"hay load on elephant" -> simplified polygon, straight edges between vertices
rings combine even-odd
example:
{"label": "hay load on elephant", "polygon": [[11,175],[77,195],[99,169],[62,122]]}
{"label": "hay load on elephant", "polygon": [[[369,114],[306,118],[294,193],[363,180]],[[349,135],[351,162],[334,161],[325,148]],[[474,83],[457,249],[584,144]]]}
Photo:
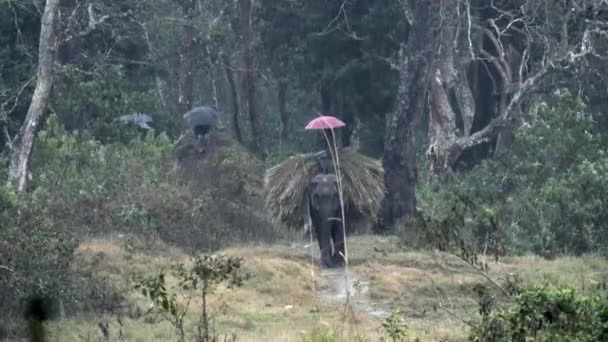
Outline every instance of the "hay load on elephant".
{"label": "hay load on elephant", "polygon": [[[266,171],[264,179],[264,191],[266,207],[274,221],[294,229],[303,228],[308,221],[308,211],[307,192],[310,180],[319,172],[313,153],[295,155]],[[373,222],[377,222],[380,208],[385,193],[384,178],[384,171],[380,161],[360,154],[352,148],[347,147],[338,149],[339,161],[344,200],[348,218],[361,217]],[[334,166],[330,163],[330,172],[335,172]]]}

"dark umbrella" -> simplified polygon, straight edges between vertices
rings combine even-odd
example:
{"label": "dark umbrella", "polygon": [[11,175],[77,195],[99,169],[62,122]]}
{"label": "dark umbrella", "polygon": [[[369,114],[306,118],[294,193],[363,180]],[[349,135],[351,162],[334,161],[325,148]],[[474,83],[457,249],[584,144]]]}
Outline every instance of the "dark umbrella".
{"label": "dark umbrella", "polygon": [[183,115],[184,118],[187,124],[193,129],[198,141],[199,145],[199,151],[202,152],[205,146],[205,136],[209,130],[216,126],[218,119],[218,112],[214,109],[208,106],[199,106],[201,107],[196,107],[191,110]]}
{"label": "dark umbrella", "polygon": [[133,114],[123,115],[118,118],[119,121],[124,124],[134,124],[139,127],[145,130],[149,130],[154,121],[150,115],[143,113],[135,113]]}

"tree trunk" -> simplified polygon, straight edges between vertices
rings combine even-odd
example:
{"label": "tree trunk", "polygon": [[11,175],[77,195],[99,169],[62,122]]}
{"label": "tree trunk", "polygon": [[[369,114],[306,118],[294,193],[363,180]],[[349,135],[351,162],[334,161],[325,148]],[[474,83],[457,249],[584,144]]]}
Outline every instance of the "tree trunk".
{"label": "tree trunk", "polygon": [[340,97],[340,103],[338,106],[340,114],[339,114],[342,120],[346,126],[341,128],[341,143],[343,147],[351,146],[351,140],[355,126],[355,104],[351,101],[345,98],[343,91]]}
{"label": "tree trunk", "polygon": [[57,44],[57,22],[56,17],[59,0],[47,0],[45,6],[41,22],[37,76],[37,84],[26,117],[11,151],[9,170],[9,180],[15,187],[20,192],[24,191],[27,182],[28,166],[32,149],[40,123],[46,111],[53,83],[54,75],[54,65],[56,56]]}
{"label": "tree trunk", "polygon": [[[455,95],[457,100],[463,123],[463,134],[466,136],[470,135],[472,128],[476,110],[474,94],[474,90],[470,87],[467,75],[466,69],[463,68],[459,74],[455,88]],[[475,65],[475,73],[477,69]]]}
{"label": "tree trunk", "polygon": [[425,2],[419,1],[413,5],[414,21],[411,27],[407,44],[403,45],[400,50],[400,81],[395,110],[387,118],[383,163],[385,171],[385,182],[387,193],[384,203],[381,227],[387,229],[394,227],[398,220],[413,217],[416,211],[417,152],[418,144],[416,135],[422,113],[425,107],[427,91],[433,70],[436,48],[438,39],[436,29],[439,24],[439,17],[441,0],[430,0]]}
{"label": "tree trunk", "polygon": [[[172,102],[169,94],[168,87],[167,83],[160,75],[155,76],[155,81],[160,102],[163,111],[168,112],[174,112],[176,107],[175,105],[174,96]],[[171,102],[174,105],[170,105]]]}
{"label": "tree trunk", "polygon": [[238,141],[242,144],[243,142],[239,118],[240,118],[239,101],[234,75],[230,61],[226,54],[222,53],[222,58],[228,83],[230,89],[232,109],[232,122],[235,135]]}
{"label": "tree trunk", "polygon": [[289,117],[286,106],[286,96],[288,84],[285,79],[280,79],[278,82],[278,107],[280,115],[281,123],[281,140],[285,142],[288,138],[288,127]]}
{"label": "tree trunk", "polygon": [[182,30],[179,74],[179,86],[178,107],[182,114],[192,109],[193,93],[193,81],[192,74],[194,45],[196,44],[196,40],[194,26],[194,20],[197,14],[197,0],[182,0],[184,19]]}
{"label": "tree trunk", "polygon": [[323,83],[320,87],[319,93],[320,97],[321,105],[321,109],[322,115],[335,115],[335,110],[334,106],[335,100],[334,101],[335,96],[335,92],[333,90],[333,86]]}
{"label": "tree trunk", "polygon": [[210,83],[212,91],[212,97],[215,109],[219,109],[218,91],[217,87],[216,72],[216,63],[211,53],[211,49],[209,48],[210,42],[210,32],[208,32],[206,38],[204,46],[204,51],[205,51],[208,76],[210,80]]}
{"label": "tree trunk", "polygon": [[253,11],[252,0],[240,0],[241,43],[242,47],[244,72],[243,85],[247,99],[247,104],[253,139],[253,146],[255,151],[264,159],[266,154],[264,150],[264,135],[259,112],[259,107],[256,80],[256,75],[255,58],[253,49],[252,15]]}
{"label": "tree trunk", "polygon": [[[432,88],[431,102],[429,164],[429,176],[431,181],[435,181],[450,172],[455,163],[469,158],[478,160],[489,155],[493,147],[494,157],[509,151],[515,138],[515,130],[525,120],[525,116],[538,100],[530,97],[538,86],[544,85],[546,94],[556,84],[542,83],[548,74],[562,71],[577,64],[595,51],[590,38],[591,32],[598,32],[596,24],[606,26],[599,22],[585,21],[592,25],[577,29],[581,39],[574,45],[570,40],[569,23],[573,22],[575,16],[584,15],[566,2],[557,2],[552,10],[562,13],[560,17],[549,20],[554,14],[531,11],[518,12],[519,5],[506,1],[495,1],[492,6],[482,6],[468,2],[446,2],[441,13],[453,13],[466,15],[447,15],[443,18],[441,35],[439,71]],[[462,131],[455,130],[456,116],[461,115],[463,126]],[[547,32],[539,41],[533,32]],[[464,72],[469,64],[472,69],[468,74]],[[464,29],[468,31],[466,36],[459,35]],[[454,95],[454,102],[447,94]],[[518,24],[523,23],[524,31]],[[513,18],[505,18],[515,14]],[[550,17],[541,19],[545,15]]]}
{"label": "tree trunk", "polygon": [[[458,130],[456,124],[456,112],[450,102],[448,89],[455,89],[456,98],[454,102],[462,109],[461,113],[464,131],[470,131],[474,114],[469,112],[470,100],[465,97],[460,99],[458,95],[466,94],[460,87],[463,80],[460,75],[465,64],[456,53],[458,39],[456,35],[458,19],[457,15],[443,19],[439,45],[440,56],[437,61],[437,67],[434,75],[430,82],[430,110],[428,134],[429,138],[429,147],[427,151],[428,161],[428,178],[431,183],[441,179],[451,168],[453,155],[451,149],[458,137]],[[444,9],[447,13],[455,13],[458,6],[457,2],[447,2]]]}
{"label": "tree trunk", "polygon": [[428,176],[431,183],[439,180],[445,175],[447,170],[451,170],[451,166],[453,162],[452,146],[454,145],[457,138],[456,116],[450,105],[445,89],[441,79],[441,73],[438,71],[431,83],[430,88],[430,106],[429,137],[430,145],[427,153],[428,157],[429,169]]}
{"label": "tree trunk", "polygon": [[[176,87],[172,87],[169,83],[175,83],[170,81],[157,70],[155,73],[155,82],[161,106],[164,112],[169,113],[175,113],[179,112],[178,101],[179,94],[175,90]],[[156,50],[151,42],[149,34],[145,24],[139,23],[145,41],[147,46],[149,55],[155,64],[165,64],[166,69],[169,69],[169,65],[166,61],[162,61],[159,55],[155,52]]]}

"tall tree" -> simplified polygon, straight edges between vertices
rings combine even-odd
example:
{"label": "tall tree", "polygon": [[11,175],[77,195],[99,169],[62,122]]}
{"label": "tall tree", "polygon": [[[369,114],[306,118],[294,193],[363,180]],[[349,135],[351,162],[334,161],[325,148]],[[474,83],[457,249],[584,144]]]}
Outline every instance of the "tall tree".
{"label": "tall tree", "polygon": [[264,134],[259,109],[259,102],[257,86],[257,74],[253,44],[253,29],[252,25],[253,7],[253,0],[239,0],[239,11],[241,35],[241,45],[243,60],[243,94],[246,99],[247,109],[251,126],[254,150],[263,158],[265,158]]}
{"label": "tall tree", "polygon": [[442,0],[431,0],[427,1],[416,1],[411,9],[403,2],[404,17],[408,17],[410,9],[413,19],[407,43],[402,44],[400,52],[400,83],[395,108],[387,117],[383,161],[387,193],[383,207],[382,228],[392,228],[400,219],[414,217],[416,210],[417,155],[418,148],[417,133],[420,120],[425,108],[427,91],[434,67],[434,61],[439,41],[438,36]]}
{"label": "tall tree", "polygon": [[[372,155],[380,155],[382,151],[385,114],[389,111],[397,92],[398,72],[393,65],[401,43],[407,36],[408,25],[401,14],[399,0],[391,0],[382,2],[367,0],[337,1],[311,0],[290,2],[267,0],[259,0],[259,10],[256,16],[259,22],[260,41],[263,47],[262,55],[277,83],[284,77],[288,80],[287,103],[307,103],[308,108],[303,113],[309,120],[315,116],[315,111],[332,113],[348,124],[341,132],[342,144],[348,144],[355,120],[361,120],[361,129],[365,142],[362,151]],[[289,120],[294,120],[301,113],[289,113]]]}
{"label": "tall tree", "polygon": [[[431,107],[428,157],[429,163],[429,176],[431,181],[439,180],[451,171],[456,162],[468,152],[480,146],[487,145],[496,152],[507,150],[513,138],[513,130],[526,119],[526,114],[534,104],[533,92],[541,87],[544,93],[549,93],[557,87],[564,86],[564,81],[552,82],[551,77],[564,79],[567,71],[582,74],[577,66],[593,64],[590,58],[602,55],[598,49],[606,45],[608,35],[608,3],[600,0],[573,0],[557,2],[545,0],[521,0],[516,2],[496,1],[491,4],[482,3],[475,5],[468,1],[450,3],[450,13],[459,14],[445,18],[445,25],[451,28],[442,35],[444,49],[434,74],[431,96]],[[463,124],[461,128],[457,127],[458,114]],[[467,70],[477,70],[474,75]]]}
{"label": "tall tree", "polygon": [[243,141],[240,124],[240,113],[239,100],[237,88],[234,76],[233,69],[231,65],[230,60],[226,53],[222,53],[221,56],[223,63],[224,68],[229,89],[231,105],[232,109],[232,123],[234,132],[237,139],[241,144]]}
{"label": "tall tree", "polygon": [[289,115],[287,111],[287,93],[288,83],[286,77],[282,77],[278,79],[277,90],[277,99],[280,118],[281,122],[280,135],[282,141],[286,141],[288,139],[289,119]]}
{"label": "tall tree", "polygon": [[192,108],[193,94],[193,68],[194,48],[197,42],[197,36],[195,33],[195,27],[194,22],[199,13],[198,4],[197,0],[182,0],[182,5],[184,17],[183,22],[182,35],[181,39],[182,43],[180,54],[179,81],[179,92],[178,103],[180,111],[184,113],[188,111]]}
{"label": "tall tree", "polygon": [[9,168],[9,181],[15,186],[18,191],[23,191],[26,185],[28,170],[28,165],[34,141],[41,121],[46,111],[53,83],[54,75],[54,68],[58,37],[57,22],[56,18],[59,0],[47,0],[41,20],[40,37],[38,51],[38,58],[37,81],[33,96],[24,122],[15,140],[12,145]]}

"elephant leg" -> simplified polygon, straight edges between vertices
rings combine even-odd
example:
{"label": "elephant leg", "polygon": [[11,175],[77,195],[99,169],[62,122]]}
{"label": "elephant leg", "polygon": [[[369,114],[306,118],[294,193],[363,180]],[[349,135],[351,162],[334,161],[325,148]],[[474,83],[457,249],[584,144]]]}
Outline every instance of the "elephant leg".
{"label": "elephant leg", "polygon": [[197,145],[198,150],[201,154],[205,152],[207,147],[208,136],[207,132],[208,133],[211,127],[204,125],[202,126],[198,126],[194,127],[194,132],[196,136],[197,140]]}
{"label": "elephant leg", "polygon": [[204,135],[200,134],[199,133],[196,137],[196,142],[197,146],[196,147],[199,153],[203,153],[204,151],[204,139],[205,139]]}
{"label": "elephant leg", "polygon": [[334,246],[333,260],[335,264],[340,266],[344,265],[345,247],[344,235],[343,226],[341,222],[335,221],[332,226],[332,238]]}
{"label": "elephant leg", "polygon": [[331,240],[330,242],[331,236],[331,227],[325,224],[318,224],[320,225],[315,225],[317,238],[320,250],[321,255],[320,260],[321,258],[321,265],[325,267],[331,267],[332,265]]}

